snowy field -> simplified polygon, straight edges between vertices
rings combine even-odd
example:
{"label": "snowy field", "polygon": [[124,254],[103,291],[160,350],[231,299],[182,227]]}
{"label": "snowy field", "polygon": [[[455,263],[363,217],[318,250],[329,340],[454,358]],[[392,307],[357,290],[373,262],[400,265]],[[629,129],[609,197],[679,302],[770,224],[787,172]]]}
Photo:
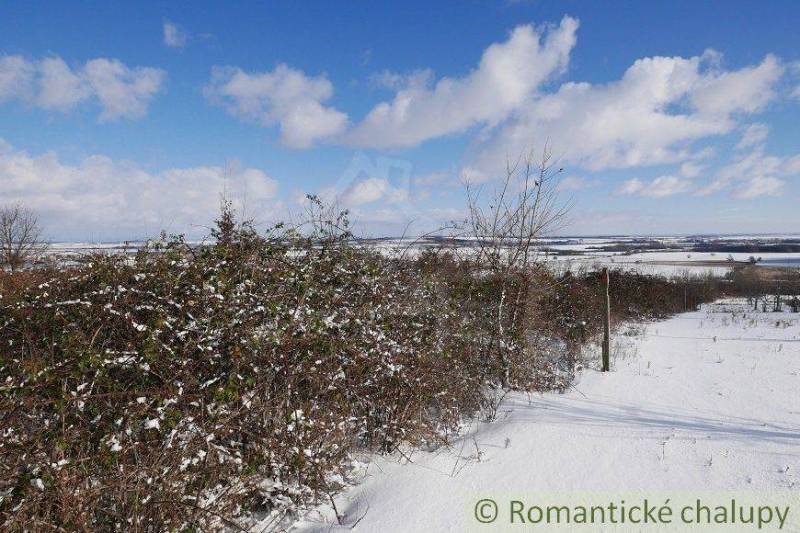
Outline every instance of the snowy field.
{"label": "snowy field", "polygon": [[[587,269],[591,270],[603,267],[639,272],[645,274],[672,276],[677,275],[703,276],[709,274],[720,277],[728,273],[732,268],[728,261],[728,255],[736,262],[747,262],[752,254],[744,253],[729,253],[671,251],[657,252],[653,251],[629,254],[611,253],[588,253],[583,256],[551,256],[544,258],[547,264],[555,271]],[[761,253],[755,255],[761,258],[759,265],[768,266],[800,268],[800,254],[784,253]]]}
{"label": "snowy field", "polygon": [[[542,261],[555,272],[593,270],[605,267],[654,275],[671,276],[723,276],[730,272],[733,262],[747,262],[752,255],[760,259],[759,264],[765,266],[800,268],[800,253],[789,253],[697,252],[685,250],[653,250],[634,253],[611,252],[599,250],[602,246],[631,244],[642,237],[624,236],[609,237],[575,237],[542,239],[540,246],[544,251],[538,252],[537,259]],[[138,248],[145,245],[145,241],[132,241],[125,243],[55,243],[50,246],[49,254],[67,258],[93,252],[117,253],[122,252],[132,253]],[[365,241],[366,245],[371,246],[388,255],[411,257],[428,247],[437,246],[434,241],[407,239],[380,239]],[[797,239],[797,235],[780,235],[714,236],[713,240],[757,243],[774,242],[779,239]],[[697,238],[661,236],[647,239],[668,246],[690,246],[699,242]],[[448,247],[464,256],[475,253],[474,249],[467,246]]]}
{"label": "snowy field", "polygon": [[[356,477],[354,486],[334,499],[343,524],[339,526],[330,505],[314,511],[295,527],[300,531],[420,532],[425,531],[499,531],[521,529],[510,526],[502,502],[514,497],[577,491],[591,495],[622,492],[627,496],[657,494],[663,504],[665,491],[700,496],[726,491],[757,495],[779,492],[794,505],[783,531],[798,531],[800,521],[800,314],[752,312],[743,301],[727,300],[665,321],[630,326],[614,336],[612,372],[604,374],[588,368],[581,372],[574,388],[565,394],[509,395],[493,423],[476,422],[450,448],[372,459]],[[474,506],[480,498],[494,498],[501,507],[500,516],[494,524],[481,524],[475,519]],[[756,531],[757,526],[726,526],[725,531]],[[776,516],[773,523],[763,530],[778,530]],[[583,527],[580,531],[599,531],[603,528]]]}
{"label": "snowy field", "polygon": [[[786,241],[797,242],[798,234],[781,235],[734,235],[699,237],[666,236],[652,237],[630,236],[596,237],[559,237],[540,239],[537,259],[542,261],[555,272],[590,270],[595,270],[605,267],[661,276],[714,276],[721,277],[729,273],[735,263],[747,263],[753,256],[760,259],[759,264],[765,266],[800,268],[800,253],[768,252],[755,253],[733,252],[692,252],[692,247],[708,240],[741,244],[761,245]],[[376,241],[370,244],[387,254],[410,256],[434,243],[409,239],[387,239]],[[634,253],[602,250],[603,247],[619,245],[635,245],[647,248],[645,241],[659,243],[664,246],[679,249],[649,250]],[[475,249],[467,246],[447,246],[463,256],[475,253]],[[461,239],[468,242],[475,239]]]}

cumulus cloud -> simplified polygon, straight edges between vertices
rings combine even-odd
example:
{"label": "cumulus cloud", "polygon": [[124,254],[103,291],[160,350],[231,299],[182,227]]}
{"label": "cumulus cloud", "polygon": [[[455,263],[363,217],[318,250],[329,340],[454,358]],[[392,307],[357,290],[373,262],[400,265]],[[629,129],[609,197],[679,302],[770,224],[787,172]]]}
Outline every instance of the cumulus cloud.
{"label": "cumulus cloud", "polygon": [[787,178],[800,178],[800,154],[788,157],[784,157],[767,154],[762,146],[757,146],[747,153],[736,157],[734,161],[722,167],[716,174],[713,180],[697,192],[700,195],[707,195],[728,189],[734,198],[745,199],[750,199],[762,196],[776,196],[780,195],[786,183]]}
{"label": "cumulus cloud", "polygon": [[177,25],[166,20],[163,24],[163,41],[166,46],[174,48],[182,48],[186,45],[188,38],[187,32]]}
{"label": "cumulus cloud", "polygon": [[343,191],[339,197],[339,201],[345,206],[358,206],[373,203],[379,201],[390,203],[402,202],[408,200],[408,188],[392,187],[389,180],[381,178],[367,178],[355,182],[351,184]]}
{"label": "cumulus cloud", "polygon": [[578,20],[565,16],[559,26],[548,30],[539,30],[530,25],[517,26],[505,42],[492,44],[485,50],[477,68],[462,78],[443,77],[432,85],[433,74],[427,70],[418,71],[407,77],[387,72],[382,73],[377,80],[384,85],[398,90],[392,101],[377,104],[363,120],[344,136],[344,141],[353,145],[382,148],[412,146],[432,138],[463,131],[477,124],[494,125],[503,120],[535,92],[540,85],[566,68],[570,52],[575,45]]}
{"label": "cumulus cloud", "polygon": [[705,158],[707,152],[695,150],[692,143],[701,139],[730,132],[736,127],[740,116],[760,110],[774,95],[773,88],[784,69],[776,58],[768,55],[759,65],[730,72],[722,71],[718,66],[718,54],[710,53],[690,58],[672,57],[655,57],[638,59],[619,80],[604,84],[566,82],[555,92],[537,97],[520,108],[481,145],[466,172],[487,174],[502,169],[506,155],[524,153],[549,141],[564,162],[595,170],[676,163]]}
{"label": "cumulus cloud", "polygon": [[[420,69],[405,75],[385,70],[372,76],[371,83],[393,91],[395,96],[374,106],[362,120],[350,125],[349,116],[326,104],[334,90],[326,76],[312,77],[284,64],[269,72],[247,73],[236,67],[215,68],[205,93],[237,117],[267,126],[279,125],[283,144],[301,149],[321,140],[339,144],[377,148],[413,147],[428,140],[480,128],[459,173],[462,180],[476,183],[489,180],[506,166],[506,158],[532,152],[541,153],[544,145],[552,145],[557,162],[590,171],[672,164],[681,166],[673,172],[677,180],[697,177],[706,167],[713,150],[699,142],[735,131],[749,115],[762,111],[776,96],[776,85],[788,68],[774,55],[766,55],[760,62],[737,69],[724,69],[721,53],[710,50],[693,57],[646,57],[637,60],[616,80],[607,83],[567,82],[553,88],[548,84],[567,69],[580,22],[567,15],[556,27],[517,26],[504,41],[487,46],[476,68],[461,77],[436,77],[430,69]],[[751,147],[763,141],[765,126],[751,123],[740,143],[740,148]]]}
{"label": "cumulus cloud", "polygon": [[251,74],[235,67],[214,67],[211,80],[205,88],[205,94],[211,100],[221,104],[232,114],[242,119],[258,123],[263,126],[280,125],[282,144],[295,148],[305,148],[322,139],[328,138],[343,131],[348,123],[347,115],[323,103],[333,96],[333,86],[325,76],[311,77],[282,63],[272,71]]}
{"label": "cumulus cloud", "polygon": [[65,112],[69,110],[91,96],[91,88],[83,76],[75,72],[59,57],[50,57],[40,61],[38,66],[39,80],[38,78],[39,91],[35,101],[41,108]]}
{"label": "cumulus cloud", "polygon": [[138,118],[145,114],[150,101],[160,88],[164,78],[164,72],[158,69],[146,67],[129,68],[118,60],[100,59],[95,59],[88,62],[84,69],[84,75],[94,94],[98,99],[103,109],[100,120],[112,120],[119,117]]}
{"label": "cumulus cloud", "polygon": [[152,173],[129,161],[117,161],[102,155],[89,156],[75,164],[63,163],[54,152],[33,155],[0,141],[0,204],[18,201],[39,212],[51,236],[66,238],[94,233],[97,238],[152,236],[162,229],[173,231],[186,231],[197,225],[207,225],[217,212],[221,193],[225,191],[240,206],[246,203],[248,210],[261,210],[274,198],[278,187],[277,182],[261,170],[238,165],[174,168]]}
{"label": "cumulus cloud", "polygon": [[[315,192],[326,204],[348,209],[351,221],[358,231],[372,236],[386,236],[407,234],[439,228],[448,221],[440,217],[449,210],[438,205],[424,205],[424,201],[430,198],[430,192],[425,186],[446,184],[454,177],[452,172],[443,171],[415,176],[413,165],[407,160],[355,152],[350,162],[334,184],[320,188]],[[295,194],[299,205],[305,204],[304,195]]]}
{"label": "cumulus cloud", "polygon": [[23,98],[29,92],[36,70],[32,64],[20,56],[0,56],[0,103],[9,100],[17,98]]}
{"label": "cumulus cloud", "polygon": [[356,153],[334,186],[326,188],[321,195],[326,201],[349,208],[363,206],[368,206],[372,210],[381,207],[390,207],[395,210],[399,204],[403,204],[403,209],[409,209],[408,203],[412,186],[412,166],[409,161],[385,157],[371,157],[361,153]]}
{"label": "cumulus cloud", "polygon": [[635,178],[625,181],[617,190],[617,195],[635,195],[653,198],[662,198],[686,192],[692,188],[691,182],[685,179],[674,176],[667,175],[658,177],[650,181],[645,181]]}
{"label": "cumulus cloud", "polygon": [[700,113],[726,116],[735,112],[742,112],[751,113],[761,110],[775,95],[774,84],[783,75],[785,68],[775,56],[768,54],[760,64],[735,71],[724,72],[712,71],[709,75],[701,76],[690,92],[690,98],[693,105]]}
{"label": "cumulus cloud", "polygon": [[0,56],[0,101],[16,100],[48,110],[66,112],[89,100],[95,100],[101,107],[100,122],[124,118],[138,118],[144,116],[151,101],[161,89],[165,78],[165,71],[149,67],[129,67],[115,59],[100,58],[91,60],[80,67],[73,68],[58,56],[47,57],[38,61],[31,61],[20,56]]}

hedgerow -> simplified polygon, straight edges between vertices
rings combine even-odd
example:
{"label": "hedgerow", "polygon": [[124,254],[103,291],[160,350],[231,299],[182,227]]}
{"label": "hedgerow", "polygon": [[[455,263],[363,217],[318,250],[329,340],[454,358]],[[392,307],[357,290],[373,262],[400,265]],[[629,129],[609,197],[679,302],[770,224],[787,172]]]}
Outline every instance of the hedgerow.
{"label": "hedgerow", "polygon": [[73,267],[40,271],[0,290],[0,516],[8,528],[34,530],[45,528],[122,530],[209,529],[242,527],[241,518],[256,513],[289,513],[337,490],[356,449],[393,451],[401,444],[440,444],[486,404],[499,379],[482,340],[480,316],[465,311],[450,281],[435,273],[421,275],[416,265],[350,245],[347,233],[320,232],[304,237],[276,228],[266,237],[224,215],[209,246],[188,246],[179,236],[132,256],[94,254]]}
{"label": "hedgerow", "polygon": [[[357,450],[393,452],[403,445],[432,446],[447,443],[466,419],[493,407],[496,387],[530,390],[565,389],[572,378],[578,345],[592,336],[601,301],[591,275],[556,278],[542,270],[528,269],[500,279],[481,265],[458,260],[445,253],[427,253],[414,260],[391,258],[352,244],[344,214],[304,236],[277,226],[261,236],[248,224],[237,224],[225,209],[207,246],[189,246],[181,237],[165,238],[134,255],[90,255],[74,265],[0,276],[0,522],[7,530],[115,530],[136,531],[241,529],[248,526],[248,516],[272,517],[274,524],[340,489]],[[657,295],[678,292],[645,278],[637,285],[655,310]],[[501,285],[507,312],[497,315]]]}

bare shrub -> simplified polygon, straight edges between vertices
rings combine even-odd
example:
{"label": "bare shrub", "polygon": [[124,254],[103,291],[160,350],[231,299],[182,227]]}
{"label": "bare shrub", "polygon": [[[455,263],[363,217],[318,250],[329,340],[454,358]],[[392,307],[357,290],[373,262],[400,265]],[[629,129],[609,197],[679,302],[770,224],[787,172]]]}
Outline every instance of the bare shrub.
{"label": "bare shrub", "polygon": [[0,207],[0,266],[15,271],[20,269],[43,253],[47,247],[43,239],[42,231],[35,213],[19,204],[13,204],[6,206]]}
{"label": "bare shrub", "polygon": [[481,196],[482,190],[467,183],[468,217],[458,228],[457,236],[471,239],[472,245],[466,258],[461,258],[484,276],[482,281],[493,294],[489,297],[491,304],[485,308],[488,335],[483,344],[488,356],[498,358],[500,385],[505,388],[511,385],[511,358],[536,349],[530,343],[531,324],[525,324],[530,317],[525,311],[535,289],[544,289],[536,283],[545,280],[537,260],[540,239],[563,226],[570,205],[559,202],[557,191],[557,180],[561,170],[554,167],[549,146],[545,147],[540,159],[536,160],[532,153],[507,164],[505,175],[487,202]]}

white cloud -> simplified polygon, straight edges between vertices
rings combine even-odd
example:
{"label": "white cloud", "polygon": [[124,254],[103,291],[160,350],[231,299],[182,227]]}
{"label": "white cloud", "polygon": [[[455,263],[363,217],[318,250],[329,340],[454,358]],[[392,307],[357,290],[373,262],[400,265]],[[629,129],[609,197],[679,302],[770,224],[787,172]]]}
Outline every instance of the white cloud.
{"label": "white cloud", "polygon": [[26,60],[20,56],[0,56],[0,103],[16,98],[23,98],[29,91],[35,72],[35,68]]}
{"label": "white cloud", "polygon": [[371,85],[397,91],[423,89],[431,83],[434,78],[434,72],[430,69],[423,69],[414,71],[409,74],[402,74],[395,72],[385,70],[372,74],[369,79]]}
{"label": "white cloud", "polygon": [[533,94],[540,85],[566,68],[570,52],[575,45],[578,20],[565,16],[559,26],[542,32],[529,25],[517,26],[505,42],[492,44],[485,50],[477,68],[462,78],[441,78],[431,87],[432,73],[424,69],[406,77],[384,71],[379,77],[380,83],[399,90],[391,102],[383,102],[375,106],[362,121],[344,136],[344,141],[353,145],[383,148],[412,146],[432,138],[463,131],[477,124],[493,125],[503,120]]}
{"label": "white cloud", "polygon": [[732,113],[739,112],[753,113],[762,109],[774,96],[774,84],[783,75],[785,68],[775,56],[768,54],[759,65],[728,72],[713,72],[701,78],[691,92],[690,98],[695,108],[701,113],[727,116]]}
{"label": "white cloud", "polygon": [[733,194],[735,198],[746,199],[750,199],[763,196],[777,196],[780,192],[785,184],[785,182],[777,178],[770,176],[755,176],[747,181],[736,189]]}
{"label": "white cloud", "polygon": [[40,61],[38,66],[39,74],[39,91],[35,102],[42,108],[61,111],[68,111],[91,95],[91,89],[81,75],[74,72],[60,57],[50,57]]}
{"label": "white cloud", "polygon": [[617,191],[618,195],[636,195],[653,198],[662,198],[686,192],[692,188],[691,181],[674,176],[660,176],[651,181],[646,182],[636,178],[625,181]]}
{"label": "white cloud", "polygon": [[674,176],[661,176],[653,180],[642,193],[645,196],[660,198],[686,192],[691,189],[691,182]]}
{"label": "white cloud", "polygon": [[281,139],[285,145],[295,148],[305,148],[322,139],[328,138],[343,131],[347,124],[347,116],[334,108],[322,104],[333,96],[333,86],[325,76],[307,77],[303,72],[281,64],[269,72],[249,74],[236,67],[215,67],[212,71],[212,77],[204,92],[208,98],[221,104],[232,114],[240,118],[258,123],[263,126],[280,125]]}
{"label": "white cloud", "polygon": [[187,33],[179,26],[166,20],[163,24],[163,41],[166,46],[177,48],[182,48],[186,45],[188,37]]}
{"label": "white cloud", "polygon": [[417,176],[413,179],[414,184],[418,186],[430,186],[454,181],[454,176],[448,172],[433,172],[425,175]]}
{"label": "white cloud", "polygon": [[775,196],[780,194],[786,182],[785,178],[795,178],[800,177],[800,154],[790,157],[782,157],[765,154],[763,146],[758,146],[724,166],[717,172],[713,180],[696,193],[700,195],[707,195],[724,190],[730,189],[733,197],[741,199],[749,199],[761,196]]}
{"label": "white cloud", "polygon": [[763,144],[767,137],[769,132],[769,128],[766,124],[758,123],[747,126],[744,130],[741,139],[736,145],[736,149],[741,150],[754,146]]}
{"label": "white cloud", "polygon": [[84,69],[84,75],[103,108],[100,120],[112,120],[119,117],[138,118],[145,114],[150,101],[159,90],[163,82],[165,75],[162,70],[146,67],[129,68],[118,60],[101,59],[89,60]]}
{"label": "white cloud", "polygon": [[374,202],[382,198],[388,186],[388,181],[380,178],[369,178],[352,184],[345,190],[341,196],[344,203],[348,205],[359,205]]}
{"label": "white cloud", "polygon": [[688,178],[692,178],[696,177],[704,170],[704,166],[691,161],[688,161],[681,164],[679,172],[682,177]]}
{"label": "white cloud", "polygon": [[785,162],[783,167],[786,174],[787,175],[800,177],[800,155],[795,155],[795,156],[788,158]]}
{"label": "white cloud", "polygon": [[401,187],[392,187],[389,180],[381,178],[366,178],[352,183],[337,197],[343,206],[358,206],[373,203],[379,201],[386,203],[394,203],[403,202],[408,199],[408,190]]}
{"label": "white cloud", "polygon": [[53,151],[35,155],[14,149],[8,143],[0,142],[0,204],[18,201],[38,211],[51,237],[85,235],[93,232],[98,237],[105,235],[110,238],[145,236],[154,236],[162,229],[173,231],[185,231],[193,226],[209,224],[218,211],[220,195],[225,189],[238,206],[246,205],[249,211],[257,211],[269,205],[277,192],[277,182],[259,169],[247,168],[235,164],[227,167],[207,166],[168,169],[158,172],[150,172],[131,162],[114,160],[102,155],[88,156],[76,164],[63,163]]}
{"label": "white cloud", "polygon": [[88,100],[96,99],[102,110],[99,120],[104,121],[122,118],[138,118],[144,116],[153,97],[161,90],[166,73],[160,69],[145,67],[130,68],[118,60],[101,58],[90,60],[83,67],[71,68],[61,57],[53,56],[37,61],[30,61],[19,56],[0,56],[0,101],[15,99],[44,109],[65,112]]}
{"label": "white cloud", "polygon": [[760,110],[774,94],[773,88],[783,69],[774,56],[767,56],[759,65],[732,72],[723,72],[713,65],[718,55],[709,53],[691,58],[671,57],[639,58],[624,74],[620,80],[602,85],[569,82],[562,85],[556,92],[538,97],[522,106],[481,145],[469,166],[475,172],[490,175],[503,168],[507,156],[537,150],[548,140],[563,163],[594,170],[686,162],[704,158],[708,153],[694,148],[693,143],[698,140],[727,133],[736,128],[739,115]]}
{"label": "white cloud", "polygon": [[485,172],[473,166],[466,166],[461,169],[460,176],[461,181],[466,184],[479,184],[487,181],[491,179],[491,171]]}
{"label": "white cloud", "polygon": [[592,187],[597,184],[595,180],[590,180],[577,176],[567,176],[559,181],[556,188],[557,192],[577,191]]}
{"label": "white cloud", "polygon": [[[714,150],[700,141],[733,132],[749,114],[760,112],[776,95],[775,87],[788,67],[771,54],[758,63],[735,70],[723,69],[721,55],[711,49],[695,57],[647,57],[636,60],[618,80],[602,84],[567,82],[550,91],[546,83],[565,71],[576,42],[578,20],[565,16],[560,25],[541,30],[529,25],[517,26],[505,41],[487,46],[477,66],[463,77],[436,77],[429,68],[402,74],[385,70],[372,76],[371,83],[394,90],[393,98],[375,105],[363,120],[350,127],[347,115],[325,104],[334,91],[326,76],[311,77],[284,64],[266,73],[247,73],[236,67],[215,68],[205,93],[238,117],[268,126],[279,125],[283,144],[301,149],[321,140],[343,144],[378,148],[411,147],[434,138],[480,128],[459,175],[467,182],[486,182],[505,168],[506,158],[552,146],[559,165],[568,165],[591,171],[671,164],[679,165],[671,179],[648,185],[647,194],[675,194],[671,191],[689,187],[688,180],[703,173]],[[763,124],[752,124],[739,145],[743,148],[757,145],[766,134]]]}
{"label": "white cloud", "polygon": [[617,189],[616,194],[621,195],[632,195],[637,194],[642,191],[645,186],[644,182],[637,178],[633,178],[627,180]]}

